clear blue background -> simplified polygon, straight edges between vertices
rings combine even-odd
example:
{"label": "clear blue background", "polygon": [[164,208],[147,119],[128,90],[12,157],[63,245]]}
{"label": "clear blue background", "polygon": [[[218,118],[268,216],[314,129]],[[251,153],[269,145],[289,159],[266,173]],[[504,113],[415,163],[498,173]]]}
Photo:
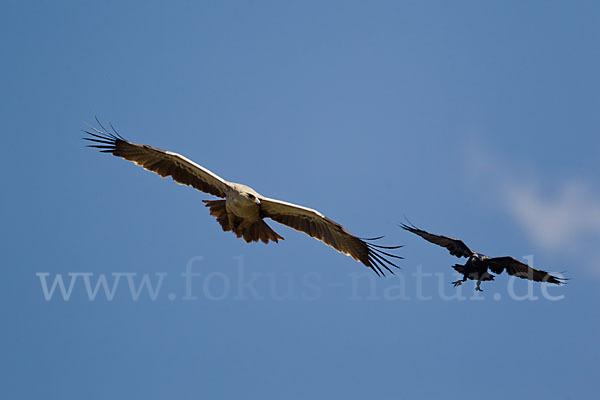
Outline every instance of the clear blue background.
{"label": "clear blue background", "polygon": [[[7,399],[322,398],[593,398],[599,373],[600,202],[598,156],[600,148],[600,5],[593,1],[519,1],[241,2],[34,2],[4,1],[0,7],[0,137],[3,180],[1,216],[2,276],[0,280],[0,396]],[[369,278],[361,277],[355,289],[352,276],[368,272],[361,265],[310,238],[273,222],[269,224],[287,240],[276,245],[248,244],[221,230],[200,201],[212,197],[176,184],[122,160],[84,148],[80,130],[96,116],[115,125],[128,139],[182,153],[231,181],[247,183],[262,194],[316,208],[360,236],[387,235],[383,244],[403,244],[400,276],[375,281],[375,300]],[[535,264],[551,271],[568,271],[570,285],[548,291],[565,298],[554,302],[541,297],[540,284],[532,286],[538,301],[511,299],[506,275],[484,285],[484,300],[444,300],[440,293],[453,294],[451,268],[458,259],[395,226],[404,217],[432,231],[460,237],[473,248],[489,255],[534,256]],[[46,302],[37,273],[91,272],[95,275],[125,272],[168,274],[155,302],[144,291],[137,302],[131,299],[124,277],[112,302],[101,293],[91,302],[79,280],[67,302],[58,295]],[[256,288],[262,299],[235,300],[238,274],[236,256],[242,256],[244,279],[259,273]],[[193,270],[204,275],[193,279],[195,301],[183,301],[185,264],[196,255],[205,257]],[[422,290],[431,300],[418,300],[416,272],[445,273],[423,280]],[[404,281],[407,300],[393,300],[383,294]],[[285,293],[290,279],[294,294],[278,301],[270,289]],[[516,293],[527,293],[527,282],[513,282]],[[318,283],[318,291],[304,285],[307,275]],[[206,293],[225,293],[224,299],[211,302]],[[474,286],[470,281],[460,289],[470,298]],[[223,278],[233,287],[226,294]]]}

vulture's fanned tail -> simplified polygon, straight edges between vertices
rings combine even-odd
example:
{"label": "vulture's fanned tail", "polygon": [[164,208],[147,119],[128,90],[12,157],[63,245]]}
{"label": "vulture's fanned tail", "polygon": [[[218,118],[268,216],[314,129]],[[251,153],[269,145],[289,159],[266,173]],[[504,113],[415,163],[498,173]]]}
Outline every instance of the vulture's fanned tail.
{"label": "vulture's fanned tail", "polygon": [[284,240],[284,238],[271,229],[263,220],[259,220],[249,225],[243,225],[243,221],[234,216],[234,219],[241,224],[238,226],[230,226],[230,223],[226,208],[226,200],[202,200],[208,208],[209,206],[210,214],[216,218],[224,231],[233,231],[239,239],[242,237],[247,243],[261,241],[266,244],[270,241],[278,242],[278,240]]}
{"label": "vulture's fanned tail", "polygon": [[285,239],[278,234],[267,224],[263,220],[259,220],[246,227],[234,228],[234,231],[238,237],[242,236],[247,243],[254,242],[254,241],[258,242],[259,240],[266,244],[271,240],[277,243],[279,239],[280,241]]}

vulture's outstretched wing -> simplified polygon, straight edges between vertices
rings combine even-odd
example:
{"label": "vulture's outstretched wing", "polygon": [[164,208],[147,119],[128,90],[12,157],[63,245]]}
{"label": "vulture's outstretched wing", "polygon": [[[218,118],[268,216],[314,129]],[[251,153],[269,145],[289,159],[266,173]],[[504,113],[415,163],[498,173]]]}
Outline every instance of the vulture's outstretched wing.
{"label": "vulture's outstretched wing", "polygon": [[402,257],[394,255],[382,250],[396,249],[403,246],[382,246],[368,243],[369,240],[376,240],[381,238],[364,239],[358,238],[347,231],[339,224],[327,218],[316,210],[273,199],[261,197],[260,201],[261,215],[305,233],[325,243],[340,252],[350,256],[372,269],[378,275],[385,275],[382,268],[394,274],[390,267],[400,268],[386,257],[402,259]]}
{"label": "vulture's outstretched wing", "polygon": [[541,282],[547,282],[559,285],[564,284],[567,279],[554,276],[545,271],[536,269],[512,257],[507,256],[505,257],[501,257],[491,258],[487,261],[489,269],[496,274],[500,274],[504,269],[509,274],[521,278]]}
{"label": "vulture's outstretched wing", "polygon": [[461,257],[470,257],[473,253],[467,246],[464,242],[458,239],[448,237],[440,235],[433,234],[417,228],[415,226],[411,226],[404,224],[399,225],[404,229],[410,232],[418,235],[430,242],[446,248],[449,250],[450,254],[460,258]]}
{"label": "vulture's outstretched wing", "polygon": [[91,136],[83,139],[93,142],[89,147],[99,148],[101,152],[111,153],[116,156],[132,161],[146,169],[156,173],[162,177],[171,176],[175,182],[185,185],[189,185],[199,190],[222,198],[226,196],[229,183],[215,174],[181,155],[149,146],[132,143],[121,137],[111,125],[113,133],[108,132],[97,119],[102,131],[91,127],[93,131],[83,131]]}

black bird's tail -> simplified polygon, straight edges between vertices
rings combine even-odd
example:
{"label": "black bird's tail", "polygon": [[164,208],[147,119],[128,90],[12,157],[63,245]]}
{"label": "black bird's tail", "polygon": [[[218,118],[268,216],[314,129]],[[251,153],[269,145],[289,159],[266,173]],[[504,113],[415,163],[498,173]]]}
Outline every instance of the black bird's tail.
{"label": "black bird's tail", "polygon": [[454,268],[458,273],[463,274],[464,274],[464,265],[456,264],[451,268]]}
{"label": "black bird's tail", "polygon": [[[481,277],[480,281],[490,281],[494,280],[494,276],[487,272],[484,272]],[[459,273],[464,275],[465,273],[465,265],[455,264],[455,265],[451,267],[456,270]],[[474,272],[473,272],[468,275],[469,279],[473,280],[477,280],[480,278],[478,273]]]}

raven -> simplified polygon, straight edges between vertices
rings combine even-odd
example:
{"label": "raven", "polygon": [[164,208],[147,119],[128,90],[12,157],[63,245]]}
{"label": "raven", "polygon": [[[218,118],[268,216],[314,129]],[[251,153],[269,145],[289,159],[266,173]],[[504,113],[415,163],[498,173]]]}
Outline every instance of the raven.
{"label": "raven", "polygon": [[482,281],[489,281],[494,280],[494,276],[488,272],[488,268],[492,273],[501,274],[505,269],[508,274],[521,278],[541,282],[546,282],[559,285],[564,284],[567,279],[554,276],[545,271],[536,269],[510,256],[491,258],[482,254],[477,253],[469,249],[467,245],[461,240],[440,235],[433,234],[420,229],[412,225],[401,224],[400,227],[423,238],[428,241],[448,249],[450,254],[460,258],[465,256],[469,260],[463,265],[457,264],[453,266],[456,271],[463,275],[463,279],[452,282],[455,287],[459,286],[468,279],[477,280],[476,291],[483,291],[480,287]]}

